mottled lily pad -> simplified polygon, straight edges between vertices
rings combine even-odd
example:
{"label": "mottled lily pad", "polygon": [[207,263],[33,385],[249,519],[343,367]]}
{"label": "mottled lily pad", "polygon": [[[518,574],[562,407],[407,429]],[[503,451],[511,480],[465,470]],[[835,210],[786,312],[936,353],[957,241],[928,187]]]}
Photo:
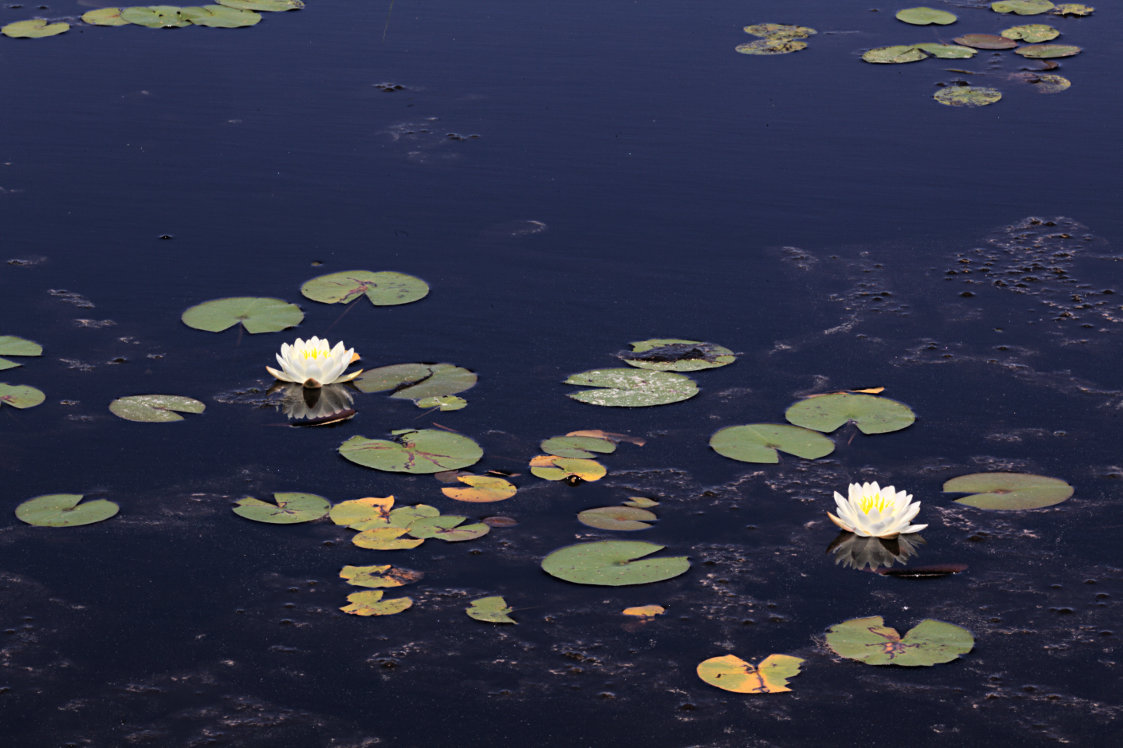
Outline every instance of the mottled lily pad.
{"label": "mottled lily pad", "polygon": [[1064,502],[1074,494],[1074,488],[1064,480],[1040,475],[1004,472],[992,472],[971,474],[957,477],[945,482],[942,490],[947,493],[971,493],[972,495],[957,499],[958,503],[986,510],[1008,511],[1043,508]]}
{"label": "mottled lily pad", "polygon": [[896,19],[908,24],[921,26],[934,24],[939,25],[948,25],[954,23],[958,18],[950,12],[924,7],[915,7],[900,10],[895,14]]}
{"label": "mottled lily pad", "polygon": [[122,8],[118,7],[108,7],[90,10],[83,14],[81,18],[83,22],[91,25],[108,26],[120,26],[127,25],[130,23],[121,17]]}
{"label": "mottled lily pad", "polygon": [[1044,24],[1028,24],[1011,27],[1000,32],[1001,36],[1008,39],[1034,43],[1045,42],[1054,39],[1060,35],[1060,31],[1051,26]]}
{"label": "mottled lily pad", "polygon": [[993,11],[998,13],[1007,14],[1011,13],[1019,15],[1035,15],[1047,12],[1054,9],[1054,4],[1048,0],[1001,0],[997,2],[992,2],[990,6]]}
{"label": "mottled lily pad", "polygon": [[561,457],[578,458],[593,458],[597,454],[609,454],[615,451],[616,447],[615,443],[609,440],[596,437],[566,435],[568,436],[553,437],[540,442],[540,447],[542,451]]}
{"label": "mottled lily pad", "polygon": [[444,495],[453,500],[472,503],[488,503],[506,500],[513,497],[517,491],[515,486],[503,478],[494,476],[472,475],[457,476],[457,480],[464,484],[464,487],[443,487],[441,490]]}
{"label": "mottled lily pad", "polygon": [[0,33],[10,38],[41,38],[53,36],[69,31],[70,25],[64,22],[51,23],[43,19],[31,19],[7,24],[0,28]]}
{"label": "mottled lily pad", "polygon": [[109,409],[114,415],[126,420],[138,422],[172,422],[184,420],[180,413],[196,414],[204,412],[205,404],[198,400],[183,396],[155,394],[127,396],[113,400],[109,405]]}
{"label": "mottled lily pad", "polygon": [[894,45],[890,46],[870,49],[862,55],[862,59],[868,63],[883,64],[899,64],[915,62],[925,59],[929,56],[915,45]]}
{"label": "mottled lily pad", "polygon": [[305,7],[303,0],[216,0],[220,4],[231,8],[257,11],[280,12],[300,9]]}
{"label": "mottled lily pad", "polygon": [[171,28],[188,26],[192,23],[180,13],[181,8],[178,6],[162,5],[152,6],[134,6],[121,8],[120,17],[131,24],[154,28]]}
{"label": "mottled lily pad", "polygon": [[958,44],[977,49],[992,50],[1002,50],[1015,48],[1019,45],[1013,40],[998,35],[978,33],[973,33],[954,38],[954,41]]}
{"label": "mottled lily pad", "polygon": [[743,27],[744,32],[754,36],[773,39],[799,39],[806,38],[817,33],[815,29],[808,27],[775,23],[761,23]]}
{"label": "mottled lily pad", "polygon": [[383,600],[384,590],[365,590],[349,594],[347,598],[350,604],[341,608],[342,612],[362,616],[377,616],[398,614],[412,606],[413,602],[410,597],[402,597]]}
{"label": "mottled lily pad", "polygon": [[393,432],[395,440],[370,439],[362,436],[352,436],[339,447],[339,453],[345,458],[354,463],[379,470],[417,474],[427,474],[467,467],[477,462],[483,456],[483,451],[475,441],[462,435],[435,429],[403,430]]}
{"label": "mottled lily pad", "polygon": [[932,56],[941,59],[969,59],[977,54],[977,50],[970,47],[956,44],[952,45],[936,43],[921,43],[914,46],[919,49]]}
{"label": "mottled lily pad", "polygon": [[250,10],[237,9],[220,5],[182,7],[180,13],[194,25],[198,26],[218,28],[237,28],[253,26],[260,22],[261,18],[260,14]]}
{"label": "mottled lily pad", "polygon": [[604,466],[594,460],[577,458],[567,458],[554,455],[540,455],[533,458],[530,463],[531,474],[546,480],[578,482],[583,481],[596,481],[603,477],[607,472]]}
{"label": "mottled lily pad", "polygon": [[0,383],[0,405],[9,405],[21,409],[33,407],[41,404],[45,399],[45,393],[33,387],[26,385],[13,385],[5,383]]}
{"label": "mottled lily pad", "polygon": [[1078,54],[1082,51],[1081,47],[1075,45],[1053,44],[1032,44],[1015,49],[1015,53],[1024,57],[1032,59],[1046,59],[1070,57]]}
{"label": "mottled lily pad", "polygon": [[757,423],[723,428],[711,435],[709,446],[722,456],[743,462],[764,463],[779,463],[779,451],[807,459],[817,459],[834,452],[834,442],[822,434],[809,429],[781,424]]}
{"label": "mottled lily pad", "polygon": [[249,497],[237,501],[232,511],[240,516],[253,521],[276,524],[293,524],[314,521],[328,515],[331,502],[320,496],[303,493],[282,492],[274,494],[275,504]]}
{"label": "mottled lily pad", "polygon": [[1071,85],[1071,81],[1059,75],[1046,73],[1039,73],[1023,72],[1012,76],[1031,85],[1037,93],[1048,94],[1058,93],[1068,89]]}
{"label": "mottled lily pad", "polygon": [[1081,4],[1067,3],[1062,4],[1057,4],[1052,13],[1059,16],[1086,16],[1090,15],[1095,11],[1094,7]]}
{"label": "mottled lily pad", "polygon": [[51,494],[37,497],[25,501],[16,507],[15,513],[18,519],[28,524],[47,527],[67,527],[91,524],[105,520],[118,513],[119,507],[116,503],[103,499],[81,503],[83,494]]}
{"label": "mottled lily pad", "polygon": [[936,92],[933,97],[938,102],[946,106],[959,107],[979,107],[995,103],[1002,98],[1001,92],[994,88],[959,85],[944,87]]}
{"label": "mottled lily pad", "polygon": [[928,666],[953,661],[973,648],[974,638],[968,630],[953,624],[932,619],[923,620],[902,638],[896,630],[885,626],[881,615],[849,620],[831,627],[826,634],[827,645],[839,656],[873,665]]}
{"label": "mottled lily pad", "polygon": [[332,506],[329,513],[330,518],[335,524],[350,527],[357,530],[364,530],[374,526],[388,526],[390,522],[390,513],[395,500],[393,496],[386,497],[367,497],[344,501]]}
{"label": "mottled lily pad", "polygon": [[669,404],[689,399],[698,393],[697,383],[687,376],[670,372],[649,371],[626,368],[611,368],[592,370],[572,375],[564,381],[568,384],[597,388],[570,393],[569,397],[589,404],[612,407],[643,407]]}
{"label": "mottled lily pad", "polygon": [[826,433],[830,433],[847,423],[854,423],[864,434],[879,434],[901,430],[911,425],[915,420],[915,414],[907,405],[891,399],[879,396],[844,392],[806,398],[795,403],[786,410],[785,418],[795,425]]}
{"label": "mottled lily pad", "polygon": [[301,294],[312,300],[324,303],[348,303],[365,295],[374,306],[390,306],[412,303],[425,297],[429,291],[429,285],[420,278],[402,273],[390,271],[376,271],[354,270],[328,274],[308,280],[301,287]]}
{"label": "mottled lily pad", "polygon": [[650,522],[656,521],[657,517],[654,513],[642,508],[626,506],[607,506],[584,510],[577,515],[577,519],[583,524],[598,529],[616,531],[636,531],[652,528]]}
{"label": "mottled lily pad", "polygon": [[766,38],[738,45],[734,48],[737,53],[749,55],[778,55],[792,53],[807,48],[807,43],[797,39],[781,38]]}
{"label": "mottled lily pad", "polygon": [[633,351],[617,354],[629,366],[651,370],[685,372],[721,367],[733,363],[736,359],[736,355],[726,347],[706,342],[678,339],[651,339],[629,343]]}
{"label": "mottled lily pad", "polygon": [[382,565],[356,566],[346,565],[341,570],[339,576],[350,585],[371,588],[389,588],[398,587],[418,581],[424,576],[423,572],[415,571],[386,564]]}
{"label": "mottled lily pad", "polygon": [[467,615],[476,620],[491,623],[505,623],[513,624],[518,623],[508,615],[513,611],[502,596],[490,596],[471,601],[470,605],[466,610]]}
{"label": "mottled lily pad", "polygon": [[662,581],[681,575],[689,569],[690,563],[686,556],[649,558],[653,554],[665,549],[661,545],[639,541],[601,541],[570,545],[554,551],[543,559],[542,569],[554,577],[578,584],[613,586],[637,585]]}
{"label": "mottled lily pad", "polygon": [[697,674],[700,679],[712,686],[736,693],[771,693],[790,692],[786,682],[799,673],[803,658],[778,654],[769,655],[756,666],[734,655],[729,655],[707,659],[697,666]]}
{"label": "mottled lily pad", "polygon": [[207,301],[187,309],[180,318],[188,327],[211,332],[220,332],[241,323],[249,334],[275,332],[296,326],[303,320],[304,314],[298,306],[277,298],[261,297],[230,297]]}
{"label": "mottled lily pad", "polygon": [[[32,341],[15,336],[5,335],[0,337],[0,356],[38,357],[42,355],[42,346]],[[23,364],[0,357],[0,371],[18,367]]]}

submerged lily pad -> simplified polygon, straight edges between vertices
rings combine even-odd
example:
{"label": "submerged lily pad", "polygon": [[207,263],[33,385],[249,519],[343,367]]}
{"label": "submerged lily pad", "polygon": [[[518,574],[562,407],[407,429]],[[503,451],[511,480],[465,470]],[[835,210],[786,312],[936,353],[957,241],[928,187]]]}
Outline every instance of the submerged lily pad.
{"label": "submerged lily pad", "polygon": [[995,103],[1002,98],[1001,92],[994,88],[958,85],[943,88],[936,92],[933,98],[942,105],[957,107],[979,107]]}
{"label": "submerged lily pad", "polygon": [[1015,77],[1031,85],[1037,93],[1046,94],[1058,93],[1068,89],[1071,85],[1071,81],[1057,74],[1024,72],[1011,77]]}
{"label": "submerged lily pad", "polygon": [[737,53],[749,55],[776,55],[792,53],[807,48],[807,43],[797,39],[783,38],[766,38],[738,45],[734,48]]}
{"label": "submerged lily pad", "polygon": [[276,524],[293,524],[314,521],[327,515],[331,504],[326,498],[311,494],[288,492],[273,493],[275,504],[249,497],[237,501],[232,511],[240,516],[253,521]]}
{"label": "submerged lily pad", "polygon": [[1060,31],[1051,26],[1044,24],[1029,24],[1011,27],[1000,32],[1001,36],[1008,39],[1034,43],[1050,41],[1060,35]]}
{"label": "submerged lily pad", "polygon": [[180,318],[188,327],[211,332],[220,332],[241,323],[249,334],[275,332],[296,326],[303,320],[304,314],[298,306],[277,298],[261,297],[230,297],[207,301],[187,309]]}
{"label": "submerged lily pad", "polygon": [[1074,487],[1060,479],[1040,475],[1004,472],[991,472],[971,474],[957,477],[945,482],[942,490],[946,493],[971,493],[972,495],[957,499],[956,502],[981,509],[1007,511],[1042,508],[1062,503],[1074,494]]}
{"label": "submerged lily pad", "polygon": [[118,7],[106,7],[87,11],[81,17],[83,22],[91,25],[108,26],[120,26],[127,25],[130,23],[121,17],[122,8]]}
{"label": "submerged lily pad", "polygon": [[364,295],[374,306],[390,306],[412,303],[425,297],[429,292],[429,285],[420,278],[399,272],[354,270],[332,273],[308,280],[301,287],[301,294],[312,300],[324,303],[348,303]]}
{"label": "submerged lily pad", "polygon": [[505,623],[516,624],[515,620],[508,615],[513,611],[502,596],[491,596],[473,600],[466,610],[467,615],[476,620],[492,623]]}
{"label": "submerged lily pad", "polygon": [[167,28],[182,27],[190,25],[191,21],[182,15],[180,6],[160,5],[140,6],[125,7],[121,9],[121,18],[131,24],[154,28]]}
{"label": "submerged lily pad", "polygon": [[787,681],[799,673],[803,659],[788,655],[774,654],[767,657],[757,665],[753,665],[732,654],[708,659],[697,665],[697,674],[701,680],[718,688],[737,693],[772,693],[789,692]]}
{"label": "submerged lily pad", "polygon": [[461,475],[456,478],[466,487],[444,487],[440,490],[447,497],[457,501],[473,503],[488,503],[506,500],[513,497],[517,491],[516,487],[508,481],[502,478],[494,476],[472,475]]}
{"label": "submerged lily pad", "polygon": [[849,620],[831,627],[827,632],[826,641],[831,650],[843,657],[874,665],[927,666],[953,661],[973,648],[974,639],[969,630],[956,625],[932,619],[923,620],[902,638],[896,630],[885,626],[881,615]]}
{"label": "submerged lily pad", "polygon": [[[0,356],[10,356],[33,357],[42,356],[42,345],[29,340],[15,336],[5,335],[0,337]],[[23,364],[0,357],[0,370],[4,370],[18,367]]]}
{"label": "submerged lily pad", "polygon": [[867,51],[862,55],[862,59],[868,63],[883,64],[899,64],[915,62],[925,59],[929,56],[915,45],[895,45],[886,47],[874,48]]}
{"label": "submerged lily pad", "polygon": [[383,600],[384,590],[366,590],[349,594],[347,598],[350,604],[341,608],[342,612],[362,616],[372,616],[391,615],[400,613],[412,606],[413,602],[410,597],[402,597]]}
{"label": "submerged lily pad", "polygon": [[237,28],[253,26],[260,22],[261,15],[253,11],[233,8],[220,5],[206,5],[202,6],[182,7],[180,13],[194,25],[206,27],[223,28]]}
{"label": "submerged lily pad", "polygon": [[544,440],[539,444],[542,451],[561,457],[578,458],[591,458],[598,454],[609,454],[615,451],[616,447],[615,443],[609,440],[596,437],[567,435]]}
{"label": "submerged lily pad", "polygon": [[650,522],[656,521],[657,517],[654,513],[642,508],[627,506],[607,506],[584,510],[577,515],[577,519],[583,524],[598,529],[616,531],[636,531],[652,528]]}
{"label": "submerged lily pad", "polygon": [[736,359],[736,355],[726,347],[706,342],[678,339],[651,339],[631,342],[632,352],[617,354],[626,363],[631,366],[651,370],[685,372],[721,367],[733,363]]}
{"label": "submerged lily pad", "polygon": [[554,551],[545,557],[541,564],[544,571],[557,578],[579,584],[610,586],[621,586],[651,583],[667,580],[685,573],[690,568],[690,562],[685,556],[652,558],[646,558],[664,549],[661,545],[639,541],[601,541],[570,545]]}
{"label": "submerged lily pad", "polygon": [[919,49],[934,57],[941,59],[967,59],[971,58],[977,54],[977,50],[968,46],[933,43],[922,43],[914,45]]}
{"label": "submerged lily pad", "polygon": [[991,3],[990,7],[995,12],[1005,14],[1013,13],[1019,15],[1035,15],[1047,12],[1055,8],[1054,4],[1048,0],[999,0],[1001,1]]}
{"label": "submerged lily pad", "polygon": [[669,404],[689,399],[698,393],[697,383],[687,376],[670,372],[649,371],[621,368],[592,370],[572,375],[565,380],[566,384],[598,388],[569,393],[568,397],[590,404],[611,407],[643,407]]}
{"label": "submerged lily pad", "polygon": [[477,462],[483,455],[483,451],[475,441],[462,435],[434,429],[408,430],[394,431],[395,440],[370,439],[362,436],[352,436],[339,447],[339,453],[351,462],[378,470],[416,474],[427,474],[467,467]]}
{"label": "submerged lily pad", "polygon": [[196,414],[204,412],[205,404],[198,400],[184,396],[162,395],[135,395],[115,399],[109,405],[109,410],[115,415],[126,420],[138,422],[172,422],[184,420],[180,413],[189,413]]}
{"label": "submerged lily pad", "polygon": [[915,415],[909,407],[892,399],[874,395],[847,393],[834,393],[826,395],[809,397],[795,403],[786,410],[785,418],[795,425],[826,433],[830,433],[847,423],[853,423],[865,434],[879,434],[901,430],[911,425],[915,420]]}
{"label": "submerged lily pad", "polygon": [[607,472],[603,465],[594,460],[579,458],[567,458],[554,455],[538,455],[531,460],[530,465],[531,473],[539,478],[555,481],[596,481],[603,477]]}
{"label": "submerged lily pad", "polygon": [[220,4],[231,8],[258,11],[281,12],[301,9],[305,7],[303,0],[216,0]]}
{"label": "submerged lily pad", "polygon": [[0,33],[11,38],[42,38],[60,34],[69,30],[69,24],[62,22],[51,23],[43,19],[31,19],[7,24],[0,28]]}
{"label": "submerged lily pad", "polygon": [[100,499],[82,503],[83,494],[51,494],[37,497],[25,501],[16,507],[15,513],[18,519],[28,524],[47,527],[67,527],[91,524],[105,520],[118,513],[120,506],[110,500]]}
{"label": "submerged lily pad", "polygon": [[1015,48],[1019,45],[1011,39],[996,35],[977,33],[960,36],[953,39],[958,44],[977,49],[994,50],[1002,50]]}
{"label": "submerged lily pad", "polygon": [[958,18],[950,12],[924,7],[915,7],[900,10],[894,15],[897,19],[907,24],[920,26],[933,24],[940,25],[948,25],[954,23]]}
{"label": "submerged lily pad", "polygon": [[41,404],[45,399],[45,393],[33,387],[26,385],[12,385],[0,382],[0,405],[9,405],[21,409],[33,407]]}
{"label": "submerged lily pad", "polygon": [[347,565],[341,569],[339,576],[351,585],[372,588],[389,588],[401,586],[415,582],[423,578],[424,573],[386,564],[382,565],[357,566]]}
{"label": "submerged lily pad", "polygon": [[744,32],[750,35],[766,38],[777,39],[799,39],[806,38],[817,33],[815,29],[808,27],[775,23],[761,23],[743,27]]}
{"label": "submerged lily pad", "polygon": [[820,433],[804,428],[782,424],[757,423],[723,428],[713,434],[709,442],[710,447],[722,456],[743,462],[764,463],[779,463],[779,451],[807,459],[817,459],[832,453],[835,447],[834,442]]}
{"label": "submerged lily pad", "polygon": [[1047,59],[1069,57],[1074,56],[1082,51],[1081,47],[1073,45],[1055,44],[1032,44],[1015,49],[1015,53],[1024,57],[1032,59]]}

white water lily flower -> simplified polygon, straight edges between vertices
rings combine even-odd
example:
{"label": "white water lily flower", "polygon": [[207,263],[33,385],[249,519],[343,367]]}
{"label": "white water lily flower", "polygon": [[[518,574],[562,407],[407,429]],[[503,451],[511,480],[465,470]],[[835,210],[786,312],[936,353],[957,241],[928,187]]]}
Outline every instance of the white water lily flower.
{"label": "white water lily flower", "polygon": [[911,503],[912,496],[903,491],[896,491],[892,485],[881,489],[877,482],[860,484],[850,483],[848,500],[836,491],[834,495],[839,517],[828,512],[829,518],[842,529],[863,537],[889,538],[901,534],[916,532],[926,528],[928,524],[910,525],[920,509],[920,502]]}
{"label": "white water lily flower", "polygon": [[280,381],[297,383],[309,388],[319,388],[324,385],[339,383],[349,381],[361,374],[362,370],[344,375],[346,368],[360,357],[351,349],[345,349],[342,340],[329,349],[329,341],[313,336],[307,342],[299,338],[292,344],[282,344],[281,351],[276,357],[281,369],[280,371],[267,366],[267,371]]}

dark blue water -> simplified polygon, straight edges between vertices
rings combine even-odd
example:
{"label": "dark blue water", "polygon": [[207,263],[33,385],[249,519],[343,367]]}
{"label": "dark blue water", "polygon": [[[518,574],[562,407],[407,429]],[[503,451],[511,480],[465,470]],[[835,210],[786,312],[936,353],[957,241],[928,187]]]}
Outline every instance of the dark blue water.
{"label": "dark blue water", "polygon": [[[1109,745],[1118,727],[1118,467],[1120,303],[1118,182],[1117,11],[1054,22],[1085,53],[1061,63],[1072,89],[1044,97],[998,77],[1032,65],[1009,56],[876,67],[858,60],[867,47],[998,30],[1018,22],[965,6],[953,33],[905,27],[884,9],[821,3],[369,3],[322,0],[244,30],[81,28],[45,41],[0,40],[5,73],[0,176],[2,333],[38,340],[47,352],[0,379],[40,387],[48,401],[29,411],[1,410],[6,521],[0,522],[0,726],[21,745],[602,745],[627,739],[668,746],[821,745],[827,730],[861,741]],[[333,429],[291,429],[273,408],[256,406],[274,351],[297,334],[342,337],[370,365],[447,360],[480,373],[465,411],[433,415],[377,394],[360,396],[356,419]],[[510,514],[521,523],[466,544],[427,544],[405,556],[356,550],[344,529],[325,523],[282,527],[243,522],[228,510],[236,498],[306,490],[336,501],[379,494],[471,515]],[[802,394],[878,384],[920,414],[913,428],[877,438],[844,432],[829,459],[758,467],[721,459],[705,445],[720,426],[781,419],[786,406]],[[825,551],[835,534],[825,517],[833,490],[874,478],[914,492],[929,526],[918,563],[967,563],[965,574],[910,582],[837,568]],[[639,535],[692,558],[692,571],[668,583],[615,590],[564,585],[539,571],[542,556],[579,538],[608,538],[573,521],[575,513],[637,494],[661,500],[658,526]],[[436,424],[460,430],[486,449],[481,467],[517,471],[518,497],[490,507],[451,506],[432,479],[367,471],[334,453],[344,438]],[[695,374],[703,393],[687,403],[644,410],[597,409],[565,398],[567,374],[612,364],[627,341],[669,336],[715,341],[740,353],[735,366]],[[929,616],[971,628],[977,648],[957,662],[928,669],[872,668],[834,658],[820,642],[826,627],[848,618],[879,614],[902,631]],[[946,478],[978,470],[1016,470],[1063,477],[1078,487],[1074,499],[1053,509],[1004,514],[967,510],[939,493]],[[433,293],[413,306],[341,310],[300,299],[299,284],[325,271],[394,269],[426,278]],[[606,458],[607,479],[575,488],[536,480],[524,468],[542,439],[582,427],[646,437]],[[204,334],[178,322],[186,306],[224,295],[282,296],[306,309],[299,329],[273,335]],[[362,619],[338,613],[351,589],[336,577],[341,565],[394,562],[427,572],[399,617]],[[778,651],[808,660],[786,696],[727,695],[696,679],[696,663],[729,651],[754,661]],[[100,525],[56,531],[22,525],[11,512],[25,498],[61,491],[113,498],[122,514]],[[166,426],[124,423],[107,412],[110,399],[145,392],[183,393],[206,401],[205,416]],[[764,59],[733,54],[746,23],[804,23],[821,31],[800,54]],[[979,111],[943,108],[930,99],[936,84],[964,77],[946,68],[980,70],[1007,98]],[[486,627],[463,615],[468,599],[501,593],[517,608],[518,627]],[[668,615],[626,630],[620,609],[645,602],[668,605]],[[65,1],[41,12],[53,18],[89,8]],[[5,24],[40,11],[3,8]]]}

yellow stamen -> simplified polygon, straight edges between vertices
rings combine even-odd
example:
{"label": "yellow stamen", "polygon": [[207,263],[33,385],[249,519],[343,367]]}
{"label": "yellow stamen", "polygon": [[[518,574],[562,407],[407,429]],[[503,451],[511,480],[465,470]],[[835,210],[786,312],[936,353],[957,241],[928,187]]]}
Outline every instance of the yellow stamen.
{"label": "yellow stamen", "polygon": [[874,509],[883,512],[890,506],[894,506],[895,502],[888,499],[879,492],[876,494],[863,496],[859,502],[859,508],[864,514],[868,514]]}

